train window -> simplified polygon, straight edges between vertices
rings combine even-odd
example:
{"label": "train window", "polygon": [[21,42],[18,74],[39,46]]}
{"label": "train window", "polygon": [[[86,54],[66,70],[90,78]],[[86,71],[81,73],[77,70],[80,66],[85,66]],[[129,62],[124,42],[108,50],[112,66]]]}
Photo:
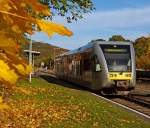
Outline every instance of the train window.
{"label": "train window", "polygon": [[85,59],[83,63],[85,64],[83,65],[84,71],[88,71],[91,70],[91,60],[89,59]]}
{"label": "train window", "polygon": [[80,61],[76,61],[76,75],[80,75]]}
{"label": "train window", "polygon": [[98,72],[102,70],[101,67],[100,62],[98,60],[97,55],[93,55],[91,58],[92,62],[92,68],[94,72]]}
{"label": "train window", "polygon": [[69,56],[67,60],[67,62],[68,74],[72,74],[73,70],[72,60],[72,56]]}
{"label": "train window", "polygon": [[129,45],[111,45],[113,44],[105,45],[104,44],[99,46],[101,47],[103,52],[104,52],[104,54],[107,64],[109,72],[110,71],[120,71],[118,72],[127,71],[131,71],[131,62],[130,47]]}
{"label": "train window", "polygon": [[88,49],[82,54],[83,62],[83,70],[86,71],[90,71],[91,69],[91,55],[92,49]]}
{"label": "train window", "polygon": [[96,69],[95,70],[96,72],[101,71],[101,65],[100,64],[96,64]]}
{"label": "train window", "polygon": [[83,62],[83,73],[82,74],[84,82],[85,81],[91,82],[92,80],[92,76],[91,63],[92,65],[90,56],[89,54],[88,58],[85,59],[84,57]]}

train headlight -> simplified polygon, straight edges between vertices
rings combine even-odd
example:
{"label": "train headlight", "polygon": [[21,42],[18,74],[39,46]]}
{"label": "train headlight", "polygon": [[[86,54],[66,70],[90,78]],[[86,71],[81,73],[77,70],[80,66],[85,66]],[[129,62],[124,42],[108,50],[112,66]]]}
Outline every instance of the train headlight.
{"label": "train headlight", "polygon": [[113,77],[113,74],[109,74],[109,77]]}
{"label": "train headlight", "polygon": [[117,77],[117,74],[114,74],[114,77]]}
{"label": "train headlight", "polygon": [[109,77],[117,77],[117,74],[109,74]]}
{"label": "train headlight", "polygon": [[131,77],[131,74],[125,74],[126,77]]}

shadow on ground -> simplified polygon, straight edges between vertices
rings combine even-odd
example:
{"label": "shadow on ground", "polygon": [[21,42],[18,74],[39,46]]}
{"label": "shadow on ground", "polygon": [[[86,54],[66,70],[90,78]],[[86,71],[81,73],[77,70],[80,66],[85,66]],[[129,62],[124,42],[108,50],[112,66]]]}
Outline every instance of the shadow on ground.
{"label": "shadow on ground", "polygon": [[58,86],[63,86],[68,88],[80,90],[89,90],[87,88],[83,87],[82,87],[79,85],[66,81],[59,79],[56,78],[50,75],[45,73],[46,74],[39,74],[38,76],[43,79],[50,83],[60,85]]}

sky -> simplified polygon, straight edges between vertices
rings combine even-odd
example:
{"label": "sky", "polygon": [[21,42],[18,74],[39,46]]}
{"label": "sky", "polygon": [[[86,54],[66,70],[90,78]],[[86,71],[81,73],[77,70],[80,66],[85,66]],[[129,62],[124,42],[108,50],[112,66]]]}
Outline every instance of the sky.
{"label": "sky", "polygon": [[94,39],[98,39],[102,38],[106,40],[107,40],[113,35],[121,35],[128,39],[133,40],[141,36],[148,36],[150,33],[150,0],[92,0],[96,9],[97,10],[90,12],[92,13],[85,14],[83,19],[76,22],[71,23],[71,24],[66,22],[66,20],[61,17],[58,17],[58,16],[54,18],[54,22],[61,24],[65,26],[74,33],[73,36],[69,37],[62,36],[58,35],[57,34],[50,38],[44,33],[35,33],[32,37],[33,40],[40,41],[54,45],[64,48],[72,50],[84,45]]}

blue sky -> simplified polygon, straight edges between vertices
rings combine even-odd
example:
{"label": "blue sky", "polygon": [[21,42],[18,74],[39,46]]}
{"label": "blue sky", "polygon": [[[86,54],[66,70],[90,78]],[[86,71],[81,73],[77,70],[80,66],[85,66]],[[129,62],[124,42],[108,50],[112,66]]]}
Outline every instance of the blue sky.
{"label": "blue sky", "polygon": [[95,4],[96,10],[88,14],[85,14],[83,19],[73,23],[69,24],[61,17],[56,17],[54,18],[54,22],[62,24],[68,28],[73,31],[74,35],[71,37],[66,37],[55,34],[51,39],[46,34],[42,33],[37,33],[32,36],[32,39],[39,41],[41,41],[58,46],[69,49],[74,49],[86,44],[91,40],[94,39],[102,38],[108,40],[108,38],[115,34],[123,35],[126,38],[133,40],[141,36],[148,36],[150,33],[150,0],[93,0],[94,4]]}

